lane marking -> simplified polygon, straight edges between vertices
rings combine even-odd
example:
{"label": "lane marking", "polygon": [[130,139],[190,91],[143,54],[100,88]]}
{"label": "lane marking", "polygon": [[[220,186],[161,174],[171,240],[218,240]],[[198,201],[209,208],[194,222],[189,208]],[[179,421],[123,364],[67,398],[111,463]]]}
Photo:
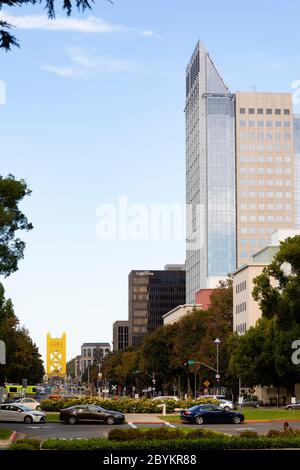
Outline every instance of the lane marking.
{"label": "lane marking", "polygon": [[137,429],[137,426],[131,422],[128,422],[128,425],[133,428],[136,429]]}
{"label": "lane marking", "polygon": [[171,427],[172,428],[176,428],[176,426],[168,422],[164,421],[162,422],[167,426]]}

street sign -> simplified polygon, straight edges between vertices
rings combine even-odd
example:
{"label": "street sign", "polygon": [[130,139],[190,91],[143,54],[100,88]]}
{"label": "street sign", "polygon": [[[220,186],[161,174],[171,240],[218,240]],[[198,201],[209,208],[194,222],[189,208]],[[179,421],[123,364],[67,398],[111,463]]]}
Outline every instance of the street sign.
{"label": "street sign", "polygon": [[111,387],[112,391],[116,391],[117,390],[117,386],[116,385],[112,385]]}
{"label": "street sign", "polygon": [[195,364],[195,361],[193,360],[189,360],[187,361],[188,365],[190,365],[191,366]]}
{"label": "street sign", "polygon": [[219,374],[215,374],[217,375],[215,376],[218,381],[220,379],[220,375]]}
{"label": "street sign", "polygon": [[203,383],[203,384],[207,389],[209,387],[210,383],[208,380],[205,380]]}
{"label": "street sign", "polygon": [[296,402],[296,397],[291,397],[291,404],[295,404]]}

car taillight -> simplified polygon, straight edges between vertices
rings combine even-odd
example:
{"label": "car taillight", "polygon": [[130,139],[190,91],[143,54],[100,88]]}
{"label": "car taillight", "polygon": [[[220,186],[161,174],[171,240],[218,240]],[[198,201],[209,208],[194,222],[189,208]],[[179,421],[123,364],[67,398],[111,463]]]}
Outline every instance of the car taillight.
{"label": "car taillight", "polygon": [[183,413],[186,415],[191,415],[192,413],[188,411]]}

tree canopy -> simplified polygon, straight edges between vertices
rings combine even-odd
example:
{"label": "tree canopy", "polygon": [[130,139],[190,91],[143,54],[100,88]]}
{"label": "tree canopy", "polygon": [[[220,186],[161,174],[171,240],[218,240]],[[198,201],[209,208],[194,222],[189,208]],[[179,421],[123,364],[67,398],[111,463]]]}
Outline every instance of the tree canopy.
{"label": "tree canopy", "polygon": [[[3,6],[10,7],[18,6],[20,7],[29,4],[35,5],[38,4],[43,4],[49,18],[54,20],[55,16],[55,7],[58,2],[54,0],[2,0],[0,3],[0,11]],[[7,51],[11,49],[12,46],[20,46],[18,41],[14,35],[11,32],[12,25],[5,21],[0,19],[0,48],[1,48]],[[94,2],[94,0],[61,0],[59,3],[68,16],[71,15],[72,11],[74,7],[79,11],[83,12],[87,9],[91,9]],[[113,1],[107,0],[111,3]]]}
{"label": "tree canopy", "polygon": [[27,218],[19,208],[19,203],[27,196],[32,194],[24,180],[16,180],[11,174],[4,178],[0,174],[0,275],[8,276],[18,270],[18,261],[24,257],[25,242],[16,236],[16,232],[22,230],[28,231],[33,228],[32,224],[28,222]]}

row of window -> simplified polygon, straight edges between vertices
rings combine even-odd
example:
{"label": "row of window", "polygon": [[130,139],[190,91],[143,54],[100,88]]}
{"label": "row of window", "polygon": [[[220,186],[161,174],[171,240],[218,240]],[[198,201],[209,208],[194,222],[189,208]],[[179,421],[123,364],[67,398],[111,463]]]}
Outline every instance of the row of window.
{"label": "row of window", "polygon": [[255,216],[257,215],[241,215],[240,218],[240,222],[276,222],[284,222],[291,223],[292,221],[292,216],[288,215],[282,216],[283,215],[272,216],[274,215],[270,215],[264,216],[266,215],[261,215]]}
{"label": "row of window", "polygon": [[290,175],[291,173],[291,168],[288,167],[284,168],[276,167],[278,168],[268,167],[263,166],[261,167],[240,167],[240,174],[252,174],[265,175],[273,175],[274,173],[278,175],[284,174],[285,175]]}
{"label": "row of window", "polygon": [[240,194],[241,198],[248,198],[252,199],[254,198],[263,199],[267,198],[268,199],[272,199],[276,198],[277,199],[282,199],[284,195],[286,199],[291,199],[291,192],[284,192],[286,193],[281,192],[267,191],[268,192],[262,191],[256,191],[258,192],[252,191],[241,191]]}
{"label": "row of window", "polygon": [[245,239],[241,239],[240,244],[243,246],[250,244],[252,247],[258,245],[261,247],[266,245],[267,241],[266,239],[258,239],[260,240],[254,239],[249,239],[251,240]]}
{"label": "row of window", "polygon": [[246,281],[244,281],[236,285],[236,293],[239,293],[245,290],[246,288]]}
{"label": "row of window", "polygon": [[241,323],[243,324],[236,325],[236,330],[237,334],[241,335],[245,333],[246,333],[247,328],[246,327],[246,323]]}
{"label": "row of window", "polygon": [[256,126],[261,128],[264,127],[273,127],[279,128],[283,127],[286,128],[290,128],[291,126],[291,122],[289,121],[273,121],[269,120],[265,121],[261,120],[256,121],[254,120],[240,120],[240,127],[256,127]]}
{"label": "row of window", "polygon": [[273,138],[276,140],[283,140],[283,139],[287,140],[291,138],[291,133],[287,132],[283,133],[277,132],[269,132],[257,131],[259,132],[253,131],[248,132],[246,131],[241,131],[240,134],[240,139],[243,140],[257,140],[255,139],[262,140],[273,140]]}
{"label": "row of window", "polygon": [[243,210],[277,210],[279,211],[283,210],[287,210],[287,211],[292,209],[292,205],[291,204],[287,204],[277,203],[276,204],[272,203],[264,204],[266,203],[258,203],[260,204],[252,203],[241,203],[240,205],[240,209]]}
{"label": "row of window", "polygon": [[276,109],[269,108],[263,109],[265,108],[256,108],[258,109],[252,108],[240,108],[240,114],[247,114],[247,113],[251,115],[255,114],[262,115],[264,114],[269,115],[275,114],[276,115],[290,115],[290,109],[284,108],[285,109],[275,108]]}
{"label": "row of window", "polygon": [[253,234],[253,235],[257,233],[262,235],[269,234],[273,232],[274,232],[274,227],[270,227],[241,227],[240,230],[240,234],[242,235]]}
{"label": "row of window", "polygon": [[[240,179],[240,185],[243,186],[252,186],[250,187],[259,186],[263,187],[267,186],[269,187],[278,186],[282,186],[291,187],[293,182],[289,179],[283,179],[285,180],[277,179],[276,180],[270,179],[265,179],[267,180],[259,179],[242,179],[244,178]],[[292,196],[287,196],[288,198]]]}
{"label": "row of window", "polygon": [[261,163],[274,163],[272,162],[281,163],[290,163],[291,161],[291,157],[289,156],[284,156],[286,157],[280,156],[275,156],[277,157],[270,156],[266,156],[262,155],[254,156],[241,155],[239,159],[241,161],[239,162],[247,163],[245,162],[254,163],[258,162]]}
{"label": "row of window", "polygon": [[260,151],[264,151],[273,152],[271,151],[278,152],[289,152],[293,149],[292,148],[290,144],[262,144],[250,143],[248,144],[244,143],[239,146],[241,152],[252,151],[250,152]]}
{"label": "row of window", "polygon": [[242,313],[246,311],[246,302],[243,302],[237,305],[236,306],[236,314]]}

